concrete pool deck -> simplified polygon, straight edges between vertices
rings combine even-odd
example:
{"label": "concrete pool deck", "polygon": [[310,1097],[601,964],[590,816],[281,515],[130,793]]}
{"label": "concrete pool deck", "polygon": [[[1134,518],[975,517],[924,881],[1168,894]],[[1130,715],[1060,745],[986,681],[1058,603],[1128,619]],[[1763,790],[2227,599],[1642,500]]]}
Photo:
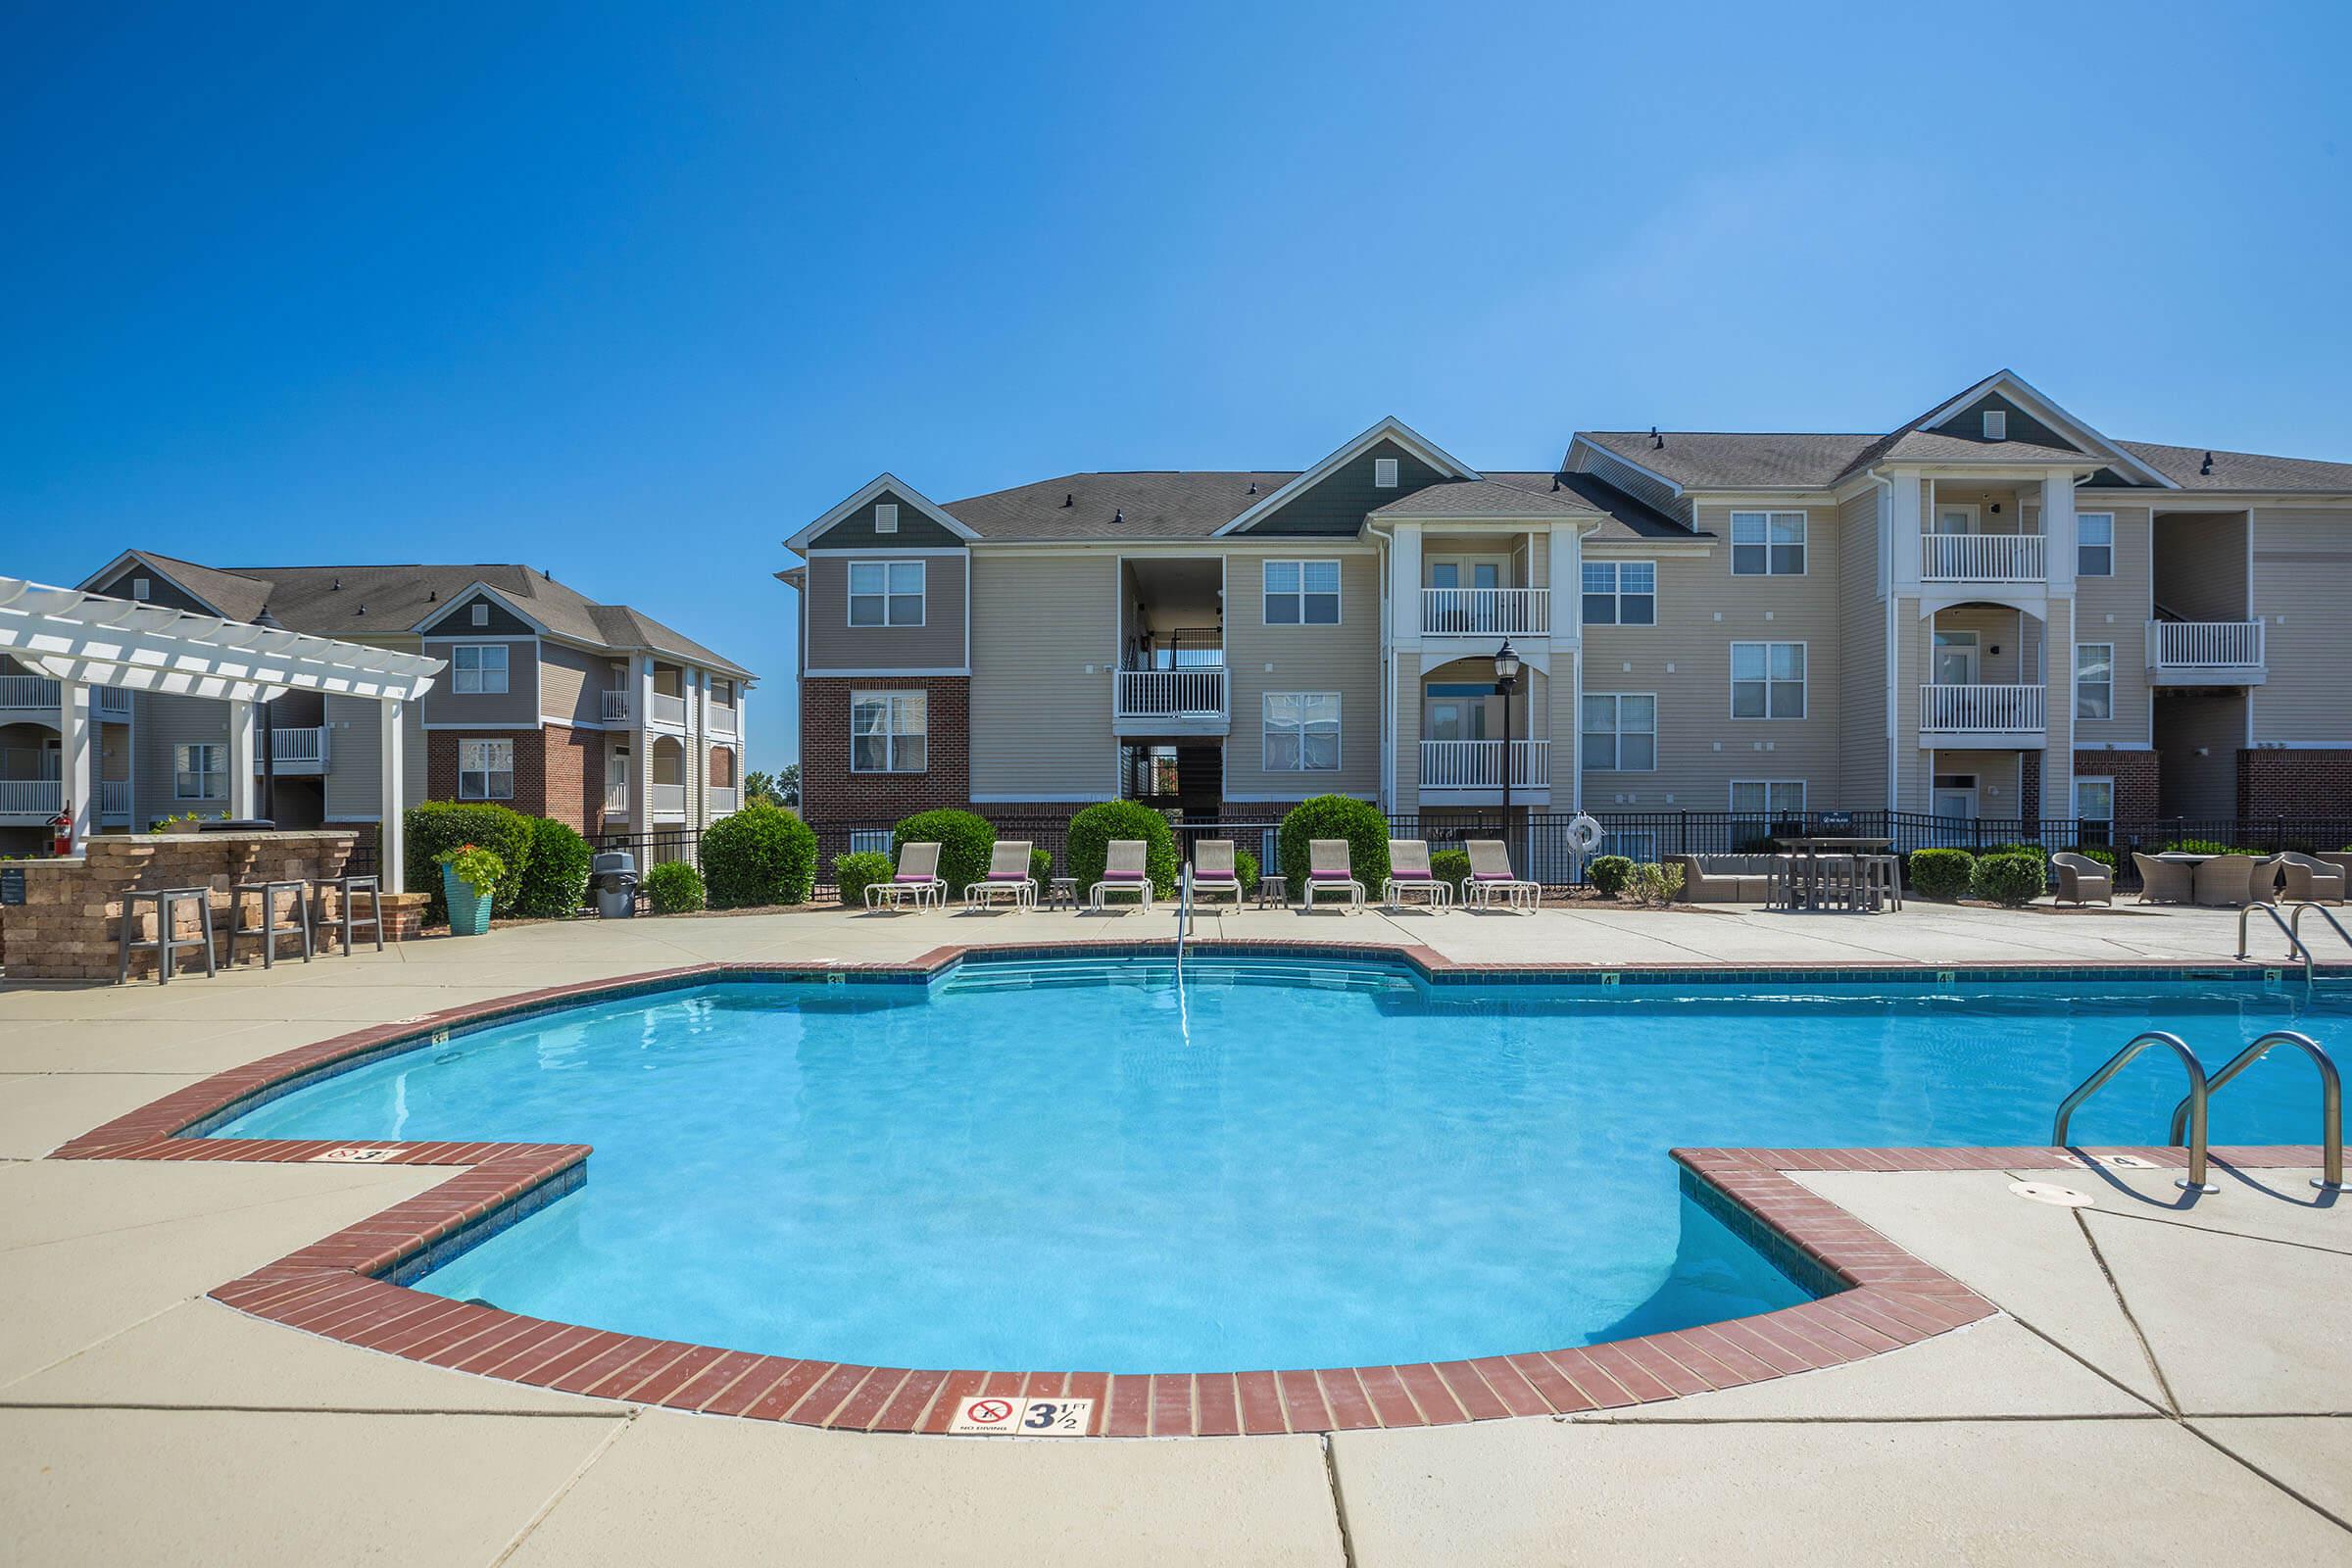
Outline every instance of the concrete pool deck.
{"label": "concrete pool deck", "polygon": [[[447,1168],[46,1160],[50,1149],[212,1073],[346,1031],[536,988],[701,961],[906,961],[945,945],[1164,936],[1166,915],[878,916],[814,913],[520,928],[158,988],[0,988],[0,1516],[12,1561],[342,1562],[379,1553],[429,1563],[801,1560],[1379,1563],[1746,1559],[2161,1562],[2219,1557],[2352,1562],[2352,1337],[2342,1329],[2352,1259],[2344,1203],[2320,1204],[2303,1171],[2216,1171],[2222,1191],[2184,1209],[2166,1170],[1801,1171],[1792,1178],[1993,1302],[1994,1317],[1847,1365],[1608,1413],[1338,1435],[1091,1443],[905,1440],[686,1415],[446,1372],[249,1318],[204,1297],[213,1288],[446,1180]],[[1203,936],[1419,945],[1461,963],[1806,965],[2217,963],[2235,952],[2235,912],[2174,909],[2059,915],[1918,906],[1889,917],[1547,909],[1536,917],[1236,914],[1203,921]],[[2017,1175],[2085,1191],[2093,1207],[2054,1208],[2010,1194]]]}

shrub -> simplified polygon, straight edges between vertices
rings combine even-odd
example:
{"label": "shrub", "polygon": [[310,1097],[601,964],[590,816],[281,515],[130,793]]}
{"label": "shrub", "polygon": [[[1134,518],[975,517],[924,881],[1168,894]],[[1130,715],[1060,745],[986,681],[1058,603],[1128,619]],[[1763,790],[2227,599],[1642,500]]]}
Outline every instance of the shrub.
{"label": "shrub", "polygon": [[546,817],[528,818],[532,836],[528,858],[522,872],[513,910],[517,917],[560,918],[574,915],[583,905],[594,852],[583,835],[561,821]]}
{"label": "shrub", "polygon": [[1033,895],[1037,899],[1042,900],[1050,889],[1053,872],[1054,858],[1050,852],[1042,848],[1033,847],[1031,852],[1029,880]]}
{"label": "shrub", "polygon": [[1172,896],[1179,878],[1179,860],[1174,836],[1163,814],[1137,802],[1117,801],[1091,806],[1071,817],[1065,843],[1064,863],[1081,896],[1102,879],[1109,842],[1114,839],[1140,839],[1146,843],[1146,867],[1156,898]]}
{"label": "shrub", "polygon": [[2217,856],[2243,853],[2222,843],[2198,839],[2179,839],[2166,844],[2152,854],[2173,853]]}
{"label": "shrub", "polygon": [[1236,876],[1243,889],[1244,898],[1252,898],[1256,895],[1262,870],[1254,854],[1237,846],[1235,854]]}
{"label": "shrub", "polygon": [[953,809],[935,809],[915,814],[899,823],[893,833],[893,865],[908,843],[937,842],[941,846],[938,875],[946,881],[949,897],[958,897],[970,882],[985,878],[996,839],[996,831],[991,823],[971,812]]}
{"label": "shrub", "polygon": [[2098,846],[2079,846],[2068,852],[2096,861],[2112,871],[2117,867],[2118,862],[2116,854],[2112,849]]}
{"label": "shrub", "polygon": [[501,858],[494,853],[466,843],[443,855],[440,863],[454,880],[469,888],[477,899],[492,894],[507,868]]}
{"label": "shrub", "polygon": [[1643,862],[1633,867],[1617,896],[1621,902],[1643,906],[1663,906],[1672,903],[1681,893],[1686,878],[1682,863]]}
{"label": "shrub", "polygon": [[1990,846],[1975,852],[1979,861],[1994,856],[2015,855],[2028,855],[2046,863],[2049,851],[2042,845],[2009,842]]}
{"label": "shrub", "polygon": [[704,832],[702,855],[710,907],[720,909],[802,904],[808,899],[814,878],[817,851],[815,832],[787,808],[756,802],[709,826]]}
{"label": "shrub", "polygon": [[1975,858],[1966,851],[1948,848],[1915,850],[1909,858],[1909,877],[1914,890],[1926,898],[1953,901],[1968,892],[1972,884],[1976,863]]}
{"label": "shrub", "polygon": [[1311,861],[1311,841],[1318,839],[1345,839],[1348,845],[1353,878],[1375,893],[1391,873],[1388,820],[1371,805],[1349,797],[1329,794],[1305,801],[1287,814],[1279,830],[1278,843],[1282,870],[1294,898],[1304,889]]}
{"label": "shrub", "polygon": [[1988,855],[1975,863],[1970,887],[1976,897],[2014,906],[2026,904],[2044,893],[2046,885],[2046,866],[2041,858],[2033,855],[2011,853]]}
{"label": "shrub", "polygon": [[653,913],[662,915],[692,912],[703,908],[706,902],[706,888],[700,872],[690,863],[683,861],[670,861],[656,865],[646,875],[645,886]]}
{"label": "shrub", "polygon": [[1615,898],[1622,892],[1635,869],[1636,863],[1630,858],[1612,855],[1598,857],[1586,863],[1586,878],[1589,886],[1604,897]]}
{"label": "shrub", "polygon": [[1465,885],[1470,875],[1470,860],[1466,851],[1450,849],[1435,852],[1430,858],[1433,876],[1448,885],[1457,904],[1463,899]]}
{"label": "shrub", "polygon": [[515,908],[535,839],[533,819],[493,803],[425,802],[404,812],[406,876],[410,889],[430,895],[424,918],[426,924],[445,923],[448,912],[438,865],[451,852],[468,843],[495,854],[505,867],[492,892],[494,906],[511,911]]}
{"label": "shrub", "polygon": [[869,885],[889,882],[895,871],[891,858],[878,852],[855,852],[837,856],[831,864],[842,905],[854,907],[863,907],[865,890]]}

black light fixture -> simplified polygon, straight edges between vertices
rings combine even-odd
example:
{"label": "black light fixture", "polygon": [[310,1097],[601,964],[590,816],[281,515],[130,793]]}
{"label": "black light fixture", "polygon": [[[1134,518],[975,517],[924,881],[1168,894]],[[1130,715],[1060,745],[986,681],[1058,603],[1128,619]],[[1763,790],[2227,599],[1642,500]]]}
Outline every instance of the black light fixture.
{"label": "black light fixture", "polygon": [[1990,504],[1990,511],[1991,514],[1998,515],[2001,511],[2001,504],[1997,501]]}
{"label": "black light fixture", "polygon": [[1511,804],[1512,761],[1511,698],[1521,672],[1522,662],[1506,638],[1494,657],[1496,694],[1501,698],[1502,715],[1501,799],[1504,838],[1510,838],[1509,812]]}

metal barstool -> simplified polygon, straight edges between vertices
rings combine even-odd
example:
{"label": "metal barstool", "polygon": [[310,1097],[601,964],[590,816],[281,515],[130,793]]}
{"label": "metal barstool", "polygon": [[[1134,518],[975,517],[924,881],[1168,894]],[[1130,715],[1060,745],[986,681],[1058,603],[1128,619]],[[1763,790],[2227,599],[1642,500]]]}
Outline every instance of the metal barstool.
{"label": "metal barstool", "polygon": [[[373,934],[375,950],[383,952],[384,942],[381,909],[380,877],[374,874],[315,878],[312,884],[314,912],[321,927],[327,923],[324,916],[316,912],[325,889],[334,888],[338,893],[338,910],[342,952],[347,956],[352,952],[355,926],[367,928]],[[369,901],[369,915],[354,918],[354,895],[364,893]]]}
{"label": "metal barstool", "polygon": [[[307,883],[301,880],[277,880],[236,885],[231,890],[228,958],[233,968],[236,961],[239,938],[251,936],[260,940],[264,968],[273,967],[277,936],[298,933],[302,938],[301,956],[307,964],[314,956],[313,927],[306,899]],[[249,926],[244,923],[244,901],[249,894],[261,897],[259,923]],[[279,922],[277,898],[282,893],[291,894],[285,924]]]}
{"label": "metal barstool", "polygon": [[[208,978],[217,974],[208,886],[124,892],[120,934],[118,984],[126,983],[129,958],[133,951],[156,951],[159,984],[168,984],[172,975],[176,951],[190,947],[202,948]],[[179,903],[193,901],[199,909],[201,936],[182,938],[174,936],[174,908]],[[157,934],[154,940],[133,940],[140,906],[151,902],[157,908]]]}

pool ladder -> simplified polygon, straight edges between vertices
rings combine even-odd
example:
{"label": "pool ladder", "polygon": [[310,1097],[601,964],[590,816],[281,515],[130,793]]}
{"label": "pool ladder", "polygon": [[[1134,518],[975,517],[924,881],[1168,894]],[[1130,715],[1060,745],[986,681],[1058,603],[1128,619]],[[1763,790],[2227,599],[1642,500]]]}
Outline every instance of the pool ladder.
{"label": "pool ladder", "polygon": [[2161,1046],[2172,1051],[2180,1061],[2190,1084],[2188,1093],[2174,1109],[2169,1132],[2170,1146],[2186,1148],[2189,1173],[2174,1185],[2195,1194],[2218,1191],[2208,1180],[2208,1112],[2211,1094],[2230,1083],[2279,1044],[2293,1045],[2311,1057],[2320,1074],[2323,1105],[2323,1174],[2311,1184],[2327,1192],[2343,1188],[2342,1117],[2340,1076],[2328,1054],[2308,1036],[2292,1031],[2275,1031],[2264,1035],[2209,1078],[2195,1054],[2178,1035],[2153,1030],[2137,1036],[2068,1095],[2056,1113],[2051,1141],[2053,1147],[2069,1148],[2067,1133],[2073,1112],[2145,1051]]}
{"label": "pool ladder", "polygon": [[2281,917],[2277,906],[2267,903],[2251,903],[2242,907],[2238,924],[2237,957],[2242,960],[2249,957],[2248,928],[2251,915],[2259,908],[2288,941],[2288,957],[2301,960],[2307,984],[2315,979],[2316,964],[2315,956],[2300,934],[2301,921],[2307,913],[2316,911],[2348,946],[2352,946],[2352,933],[2325,906],[2313,902],[2297,902],[2292,905],[2292,919]]}

